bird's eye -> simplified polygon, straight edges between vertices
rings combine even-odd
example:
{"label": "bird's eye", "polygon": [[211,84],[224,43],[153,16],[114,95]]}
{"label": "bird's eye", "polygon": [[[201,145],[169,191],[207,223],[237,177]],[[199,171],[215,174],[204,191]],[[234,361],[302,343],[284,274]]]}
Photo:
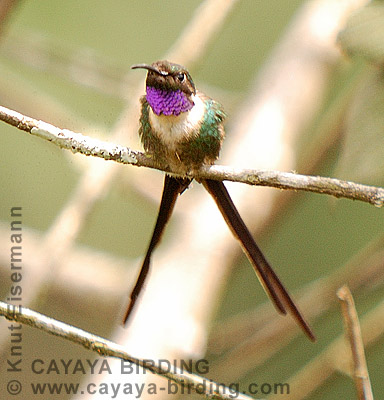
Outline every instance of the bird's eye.
{"label": "bird's eye", "polygon": [[183,73],[179,73],[177,76],[177,78],[179,82],[183,82],[185,78],[185,74]]}

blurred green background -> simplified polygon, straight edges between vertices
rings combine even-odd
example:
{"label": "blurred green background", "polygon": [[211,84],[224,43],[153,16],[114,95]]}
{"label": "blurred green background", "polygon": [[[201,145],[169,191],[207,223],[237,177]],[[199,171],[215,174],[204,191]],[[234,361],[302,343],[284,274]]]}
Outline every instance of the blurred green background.
{"label": "blurred green background", "polygon": [[[119,116],[127,98],[131,101],[130,94],[117,91],[131,64],[144,62],[149,63],[162,57],[178,37],[201,1],[153,1],[149,2],[114,0],[108,2],[97,0],[89,1],[23,0],[11,15],[2,33],[3,47],[0,52],[0,94],[6,101],[0,101],[2,105],[26,113],[22,105],[42,104],[48,100],[55,113],[53,121],[38,112],[29,116],[91,135],[108,132]],[[345,200],[336,200],[320,195],[296,193],[288,208],[263,231],[258,240],[273,266],[277,264],[285,285],[293,290],[310,281],[327,275],[344,264],[361,249],[383,232],[383,211],[367,204]],[[244,0],[237,3],[222,29],[211,43],[209,49],[191,70],[196,86],[210,87],[217,94],[231,116],[235,115],[247,94],[253,79],[271,51],[283,34],[293,15],[306,2],[277,0],[269,1]],[[9,222],[9,208],[16,205],[23,206],[23,226],[46,231],[68,199],[81,173],[81,156],[69,154],[48,143],[0,123],[1,164],[0,183],[2,189],[0,219]],[[114,186],[102,202],[97,204],[79,238],[78,242],[120,257],[134,258],[143,255],[154,221],[157,204],[123,184],[123,188]],[[251,382],[286,382],[292,374],[318,355],[343,330],[340,308],[335,306],[313,325],[319,341],[311,347],[303,337],[296,339],[264,365],[247,373],[240,381],[241,386]],[[96,59],[111,78],[110,92],[95,89],[75,81],[76,70],[54,68],[44,69],[44,60],[33,59],[26,50],[22,51],[28,62],[11,50],[32,38],[55,46],[52,50],[58,65],[76,65],[79,60]],[[225,291],[225,295],[216,318],[217,322],[253,308],[256,302],[265,300],[252,271],[245,257],[240,257]],[[304,148],[332,108],[346,88],[355,86],[365,72],[365,64],[344,61],[338,68],[331,83],[328,96],[311,126],[303,136],[301,144]],[[341,373],[334,376],[308,398],[316,399],[357,398],[352,380]],[[367,348],[367,362],[376,399],[384,394],[384,384],[381,378],[384,357],[381,340]],[[382,285],[377,285],[372,291],[360,291],[354,298],[360,316],[381,302],[384,292]],[[342,145],[337,141],[315,174],[335,177]],[[136,138],[126,138],[125,144],[137,149]],[[100,321],[99,334],[108,335],[108,328]],[[365,184],[382,184],[366,176]],[[137,232],[134,238],[128,231],[132,224]],[[343,178],[354,179],[354,171],[348,176],[343,169]],[[294,274],[297,265],[305,276]],[[55,339],[48,337],[46,342],[55,346]],[[7,294],[7,287],[1,287],[1,293]],[[62,348],[68,347],[68,343],[61,343]],[[139,73],[136,79],[144,79]]]}

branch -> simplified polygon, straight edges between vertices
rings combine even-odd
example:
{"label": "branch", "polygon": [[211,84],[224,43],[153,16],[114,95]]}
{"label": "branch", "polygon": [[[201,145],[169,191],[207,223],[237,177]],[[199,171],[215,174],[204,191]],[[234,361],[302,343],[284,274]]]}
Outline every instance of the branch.
{"label": "branch", "polygon": [[[296,190],[327,194],[337,197],[363,201],[382,208],[384,204],[384,188],[359,184],[357,183],[330,178],[275,171],[243,169],[238,169],[217,165],[215,166],[204,166],[192,176],[197,179],[204,178],[219,180],[225,180],[253,185],[266,186],[282,189]],[[92,156],[115,161],[119,163],[152,168],[172,173],[167,166],[157,164],[151,157],[142,152],[125,147],[89,137],[66,129],[61,129],[43,121],[37,120],[1,106],[0,107],[0,120],[38,137],[49,141],[61,148],[70,150],[74,153],[80,153],[88,156]]]}
{"label": "branch", "polygon": [[345,328],[351,349],[353,362],[353,373],[359,400],[373,400],[373,396],[366,361],[360,326],[352,294],[347,286],[343,286],[337,291],[337,295],[341,303],[342,310]]}
{"label": "branch", "polygon": [[[0,302],[0,314],[7,319],[39,329],[52,335],[60,337],[80,345],[97,353],[102,356],[107,356],[119,358],[123,360],[128,361],[149,371],[154,374],[162,376],[176,383],[185,389],[204,396],[209,399],[220,399],[224,400],[233,398],[233,390],[213,381],[191,373],[185,372],[177,367],[172,367],[172,373],[168,368],[164,368],[150,361],[134,357],[128,354],[122,346],[108,340],[75,327],[56,320],[26,308],[3,302]],[[246,400],[250,400],[253,398],[239,393],[236,398]]]}

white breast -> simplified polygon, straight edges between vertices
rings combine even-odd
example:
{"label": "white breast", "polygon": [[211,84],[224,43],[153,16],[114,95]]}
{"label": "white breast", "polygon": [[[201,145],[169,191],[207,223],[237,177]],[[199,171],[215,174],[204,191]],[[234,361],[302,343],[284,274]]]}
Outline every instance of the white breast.
{"label": "white breast", "polygon": [[177,116],[172,115],[168,116],[162,115],[156,115],[150,107],[149,115],[150,123],[153,130],[155,130],[159,137],[167,147],[174,147],[178,141],[187,139],[193,136],[196,131],[196,127],[200,124],[204,117],[205,107],[204,103],[198,96],[192,95],[192,100],[194,105],[190,111],[181,113]]}

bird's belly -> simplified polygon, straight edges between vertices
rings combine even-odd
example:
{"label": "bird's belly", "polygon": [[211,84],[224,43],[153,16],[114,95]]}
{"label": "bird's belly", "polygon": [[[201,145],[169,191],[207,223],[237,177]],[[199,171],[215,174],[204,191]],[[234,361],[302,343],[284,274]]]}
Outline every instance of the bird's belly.
{"label": "bird's belly", "polygon": [[192,131],[189,126],[184,115],[175,116],[171,116],[157,115],[152,112],[150,114],[150,120],[152,128],[159,138],[167,148],[171,148],[176,146],[180,142],[186,140],[191,137]]}

